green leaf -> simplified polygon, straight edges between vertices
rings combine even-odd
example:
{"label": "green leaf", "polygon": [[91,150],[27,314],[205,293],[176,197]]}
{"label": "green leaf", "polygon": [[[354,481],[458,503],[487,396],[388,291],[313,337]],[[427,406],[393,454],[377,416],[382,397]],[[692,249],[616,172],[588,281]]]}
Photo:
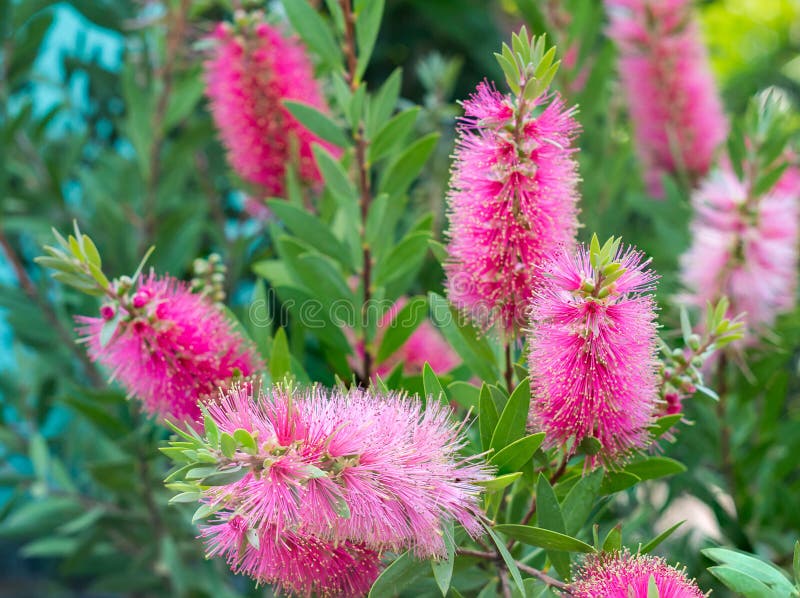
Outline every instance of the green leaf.
{"label": "green leaf", "polygon": [[0,524],[0,538],[11,538],[31,536],[50,531],[55,527],[70,521],[82,513],[84,509],[77,501],[69,497],[51,497],[43,499],[26,502],[11,512]]}
{"label": "green leaf", "polygon": [[377,578],[369,592],[369,598],[384,598],[390,596],[395,596],[399,594],[401,590],[411,584],[418,576],[422,574],[422,569],[419,565],[418,561],[414,559],[410,552],[406,551],[391,563]]}
{"label": "green leaf", "polygon": [[449,520],[442,531],[447,556],[443,559],[430,561],[434,577],[443,597],[447,596],[450,586],[453,574],[453,569],[455,553],[454,534],[453,520]]}
{"label": "green leaf", "polygon": [[427,299],[423,297],[413,297],[400,309],[383,332],[383,337],[377,355],[377,362],[381,363],[396,352],[408,339],[427,317]]}
{"label": "green leaf", "polygon": [[383,84],[377,93],[372,99],[369,105],[367,124],[367,132],[370,139],[374,139],[374,134],[390,117],[398,101],[402,79],[402,68],[396,68]]}
{"label": "green leaf", "polygon": [[375,286],[384,286],[419,269],[424,261],[428,248],[429,232],[415,232],[408,235],[394,247],[387,257],[377,264],[375,270]]}
{"label": "green leaf", "polygon": [[285,379],[283,378],[291,373],[291,360],[287,337],[284,328],[279,327],[273,339],[272,346],[272,351],[269,362],[270,375],[274,383]]}
{"label": "green leaf", "polygon": [[424,391],[427,399],[432,399],[437,402],[448,403],[448,397],[443,388],[437,375],[431,367],[428,362],[425,362],[422,375],[423,379]]}
{"label": "green leaf", "polygon": [[174,496],[168,500],[169,504],[186,503],[197,502],[203,496],[201,492],[184,492]]}
{"label": "green leaf", "polygon": [[[714,566],[707,569],[730,589],[747,598],[778,598],[771,589],[759,580],[744,572],[740,571],[728,566]],[[787,597],[793,594],[786,594]]]}
{"label": "green leaf", "polygon": [[639,461],[631,463],[625,466],[624,471],[634,475],[643,480],[654,479],[685,472],[686,468],[683,464],[673,459],[665,457],[652,457]]}
{"label": "green leaf", "polygon": [[466,410],[474,410],[477,414],[480,392],[480,388],[463,381],[455,381],[448,385],[447,390],[449,396]]}
{"label": "green leaf", "polygon": [[312,214],[305,210],[281,200],[271,200],[267,202],[269,207],[283,222],[291,232],[322,253],[337,260],[345,267],[352,268],[349,252],[345,244],[334,236],[329,227]]}
{"label": "green leaf", "polygon": [[600,495],[606,495],[615,493],[631,487],[638,483],[641,479],[637,476],[629,472],[619,471],[621,472],[607,472],[603,480],[600,490]]}
{"label": "green leaf", "polygon": [[640,545],[639,552],[641,554],[647,554],[653,550],[679,528],[687,520],[683,520],[678,522],[666,530],[661,533],[650,541],[643,545]]}
{"label": "green leaf", "polygon": [[479,399],[479,415],[478,419],[482,450],[487,450],[491,447],[491,442],[499,417],[489,386],[484,383],[481,389]]}
{"label": "green leaf", "polygon": [[[481,379],[491,381],[498,380],[500,376],[496,366],[495,355],[486,338],[482,335],[453,308],[446,299],[435,293],[431,292],[428,296],[432,320],[441,331],[449,343],[462,359],[467,367]],[[483,446],[488,448],[491,435]]]}
{"label": "green leaf", "polygon": [[256,443],[249,431],[243,428],[235,429],[233,436],[237,443],[246,451],[254,455],[257,450]]}
{"label": "green leaf", "polygon": [[616,552],[620,550],[622,546],[622,542],[621,525],[619,524],[610,529],[602,545],[603,552]]}
{"label": "green leaf", "polygon": [[356,35],[356,42],[358,50],[357,73],[356,78],[360,79],[363,75],[369,62],[379,30],[384,9],[384,0],[363,0],[360,2],[356,1],[356,9],[357,17],[355,25]]}
{"label": "green leaf", "polygon": [[[523,597],[527,596],[525,586],[518,568],[516,562],[506,547],[505,544],[492,528],[485,524],[484,525],[485,529],[492,539],[505,563],[507,568],[513,579],[519,591]],[[501,526],[497,526],[495,529],[499,528]]]}
{"label": "green leaf", "polygon": [[509,486],[522,476],[522,472],[516,472],[510,474],[502,475],[488,480],[478,481],[474,483],[490,490],[498,490]]}
{"label": "green leaf", "polygon": [[528,545],[540,547],[550,551],[557,551],[591,553],[596,552],[594,548],[588,544],[570,536],[540,527],[512,524],[502,524],[494,527],[495,530]]}
{"label": "green leaf", "polygon": [[231,435],[226,432],[223,432],[220,437],[220,444],[221,450],[224,456],[228,458],[232,458],[236,452],[237,444],[236,440]]}
{"label": "green leaf", "polygon": [[490,444],[492,449],[499,451],[518,439],[522,438],[525,432],[530,405],[531,391],[530,382],[527,378],[522,380],[510,396],[500,417],[493,433]]}
{"label": "green leaf", "polygon": [[26,544],[19,549],[19,554],[26,558],[46,558],[65,557],[73,553],[80,547],[80,541],[76,538],[53,536],[51,537],[43,537]]}
{"label": "green leaf", "polygon": [[565,525],[566,533],[573,535],[579,532],[591,512],[595,500],[598,496],[604,475],[602,470],[596,470],[582,477],[569,491],[563,501],[561,508]]}
{"label": "green leaf", "polygon": [[660,598],[660,594],[654,576],[650,574],[648,581],[647,598]]}
{"label": "green leaf", "polygon": [[313,144],[312,148],[317,164],[324,179],[326,187],[333,195],[344,212],[354,219],[360,219],[360,213],[358,209],[358,194],[343,167],[326,149],[317,144]]}
{"label": "green leaf", "polygon": [[381,179],[378,192],[386,192],[391,198],[403,195],[414,180],[420,173],[437,143],[439,137],[439,133],[432,133],[415,142],[399,155],[397,159],[389,166]]}
{"label": "green leaf", "polygon": [[369,161],[372,163],[377,161],[389,154],[397,148],[402,146],[413,130],[421,107],[415,106],[397,114],[384,125],[376,135],[369,147]]}
{"label": "green leaf", "polygon": [[332,68],[338,67],[341,63],[341,51],[329,27],[322,18],[309,4],[306,0],[283,0],[284,9],[293,28],[308,46],[318,57],[322,62]]}
{"label": "green leaf", "polygon": [[[557,498],[553,489],[546,476],[540,473],[536,484],[537,522],[539,527],[563,535],[567,534],[562,512]],[[561,576],[567,580],[570,576],[570,561],[569,556],[556,550],[548,549],[548,557]]]}
{"label": "green leaf", "polygon": [[[342,272],[331,259],[317,253],[309,253],[299,256],[293,264],[301,281],[316,299],[326,304],[337,303],[344,301],[348,303],[347,307],[352,308],[354,301],[353,295]],[[353,313],[352,309],[347,313]]]}
{"label": "green leaf", "polygon": [[530,460],[535,452],[541,445],[545,438],[545,434],[541,432],[518,439],[511,443],[493,455],[490,460],[490,464],[495,465],[501,473],[520,471]]}
{"label": "green leaf", "polygon": [[800,541],[796,541],[794,548],[793,561],[793,571],[795,583],[800,588]]}
{"label": "green leaf", "polygon": [[[328,116],[312,106],[304,103],[288,100],[283,100],[284,105],[299,122],[317,136],[322,139],[340,147],[347,147],[349,143],[347,138],[340,127]],[[298,0],[298,4],[302,3],[306,0]]]}
{"label": "green leaf", "polygon": [[655,420],[654,424],[649,427],[649,430],[655,439],[662,436],[681,420],[683,416],[682,412],[677,414],[673,414],[660,417]]}
{"label": "green leaf", "polygon": [[[723,565],[727,565],[753,578],[786,596],[791,596],[794,591],[793,586],[784,573],[771,564],[749,554],[729,549],[719,548],[709,548],[701,550],[704,556]],[[717,576],[730,587],[736,590],[718,575]]]}

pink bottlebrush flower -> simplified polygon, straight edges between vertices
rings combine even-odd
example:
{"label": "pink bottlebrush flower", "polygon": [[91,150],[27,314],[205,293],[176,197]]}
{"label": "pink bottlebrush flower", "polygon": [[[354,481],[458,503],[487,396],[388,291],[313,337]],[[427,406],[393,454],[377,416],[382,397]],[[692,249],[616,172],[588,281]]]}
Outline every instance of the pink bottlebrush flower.
{"label": "pink bottlebrush flower", "polygon": [[645,178],[650,192],[659,198],[663,193],[661,178],[663,174],[683,171],[693,180],[702,177],[711,166],[715,151],[727,135],[727,123],[710,68],[707,54],[697,22],[692,12],[693,0],[605,0],[611,22],[609,33],[616,43],[619,51],[619,71],[634,127],[636,144],[645,169]]}
{"label": "pink bottlebrush flower", "polygon": [[256,374],[263,366],[253,346],[236,332],[221,310],[203,296],[191,293],[187,285],[170,277],[159,278],[152,274],[140,281],[131,301],[132,306],[120,322],[112,337],[104,344],[101,340],[106,318],[79,317],[80,331],[92,360],[108,368],[128,393],[141,401],[146,412],[181,421],[195,422],[200,414],[198,401],[213,397],[234,378]]}
{"label": "pink bottlebrush flower", "polygon": [[705,598],[706,594],[699,588],[693,580],[688,579],[685,570],[680,570],[668,565],[664,558],[648,555],[632,555],[627,551],[615,554],[604,553],[588,556],[569,588],[573,598],[648,598],[648,587],[652,576],[660,598]]}
{"label": "pink bottlebrush flower", "polygon": [[298,531],[289,531],[266,525],[250,536],[257,540],[247,539],[247,523],[241,516],[228,513],[218,518],[214,523],[203,529],[202,534],[209,547],[208,557],[219,556],[225,558],[234,572],[246,574],[261,583],[272,584],[277,592],[300,596],[322,596],[334,598],[350,598],[366,595],[380,572],[381,567],[380,554],[361,545],[346,541],[333,543]]}
{"label": "pink bottlebrush flower", "polygon": [[748,188],[726,167],[714,172],[693,195],[694,218],[691,225],[692,245],[682,258],[682,281],[687,290],[681,297],[684,302],[704,309],[707,301],[715,303],[725,294],[730,301],[729,314],[744,313],[749,330],[760,331],[772,325],[777,314],[791,310],[795,304],[797,281],[800,204],[800,171],[794,167],[787,170],[775,186],[761,197],[748,199]]}
{"label": "pink bottlebrush flower", "polygon": [[296,393],[277,387],[255,397],[247,386],[235,390],[208,409],[221,432],[232,434],[239,428],[247,429],[257,442],[256,455],[236,454],[230,463],[244,465],[248,471],[240,480],[206,490],[204,500],[222,514],[240,514],[247,529],[260,530],[265,526],[274,527],[276,533],[300,531],[334,543],[347,541],[379,551],[412,549],[419,557],[444,556],[443,523],[451,520],[461,524],[472,536],[481,533],[478,482],[488,476],[486,467],[457,454],[463,444],[458,427],[448,421],[449,409],[435,401],[423,408],[419,400],[394,393],[382,396],[355,389],[344,393],[317,388]]}
{"label": "pink bottlebrush flower", "polygon": [[261,186],[267,196],[283,196],[284,190],[285,166],[293,160],[299,160],[298,168],[301,178],[310,182],[322,181],[311,150],[312,143],[318,143],[336,154],[338,150],[321,140],[299,123],[283,105],[284,100],[300,101],[321,110],[327,110],[319,87],[313,76],[313,68],[304,48],[296,37],[287,37],[275,26],[260,22],[251,32],[239,33],[230,24],[220,23],[212,36],[217,42],[212,58],[205,63],[205,73],[212,114],[233,167],[243,179]]}
{"label": "pink bottlebrush flower", "polygon": [[503,95],[484,81],[470,99],[464,102],[465,115],[460,126],[448,198],[450,223],[448,252],[451,258],[445,266],[448,294],[451,301],[486,329],[497,321],[508,335],[521,328],[531,295],[541,282],[536,270],[558,246],[573,244],[577,227],[578,175],[571,145],[578,130],[573,109],[566,109],[560,97],[543,95],[523,106],[518,134],[513,132],[518,108],[510,96]]}
{"label": "pink bottlebrush flower", "polygon": [[651,294],[656,277],[639,251],[619,249],[611,260],[625,269],[624,273],[601,293],[603,279],[591,264],[589,251],[582,245],[576,252],[561,251],[545,268],[545,283],[533,298],[528,339],[530,348],[529,361],[533,392],[531,407],[531,422],[536,428],[545,432],[550,446],[564,446],[572,442],[572,451],[587,437],[595,437],[601,445],[600,458],[609,462],[620,460],[633,450],[645,447],[649,438],[647,429],[658,406],[657,345],[655,302]]}
{"label": "pink bottlebrush flower", "polygon": [[[460,359],[441,334],[429,321],[425,319],[414,331],[403,344],[394,353],[377,365],[376,372],[379,376],[388,375],[398,363],[403,363],[403,372],[407,375],[415,375],[421,373],[426,361],[437,374],[447,373],[461,363]],[[385,313],[378,322],[374,345],[379,348],[387,329],[393,325],[393,321],[407,303],[407,298],[401,296]],[[354,371],[361,372],[364,354],[363,342],[354,340],[355,346],[354,355],[347,359]],[[403,326],[403,322],[397,322],[396,326]]]}

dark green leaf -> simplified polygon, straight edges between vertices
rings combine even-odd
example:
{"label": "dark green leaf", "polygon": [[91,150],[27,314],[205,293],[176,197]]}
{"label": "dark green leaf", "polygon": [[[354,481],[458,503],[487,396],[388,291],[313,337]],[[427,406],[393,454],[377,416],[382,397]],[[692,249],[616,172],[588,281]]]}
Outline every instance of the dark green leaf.
{"label": "dark green leaf", "polygon": [[404,111],[396,115],[383,126],[374,138],[369,148],[369,159],[371,163],[379,160],[399,147],[401,147],[413,130],[420,110],[420,108],[415,106]]}
{"label": "dark green leaf", "polygon": [[425,297],[413,297],[400,309],[385,329],[377,355],[377,362],[381,363],[393,354],[400,348],[427,317],[427,301]]}
{"label": "dark green leaf", "polygon": [[569,491],[563,501],[561,508],[565,525],[566,533],[573,535],[579,532],[591,512],[595,500],[599,493],[603,478],[603,471],[598,469],[582,477]]}
{"label": "dark green leaf", "polygon": [[391,198],[403,195],[414,180],[420,173],[436,145],[439,137],[438,133],[432,133],[416,141],[405,150],[398,157],[387,169],[381,180],[378,191],[387,193]]}
{"label": "dark green leaf", "polygon": [[683,464],[673,459],[665,457],[651,457],[640,461],[629,463],[624,469],[625,472],[632,474],[643,480],[654,479],[685,472],[686,468]]}
{"label": "dark green leaf", "polygon": [[487,451],[491,445],[491,439],[494,433],[499,417],[497,410],[488,385],[484,384],[481,389],[479,399],[479,413],[478,422],[482,448]]}
{"label": "dark green leaf", "polygon": [[516,388],[510,396],[500,417],[493,433],[490,445],[495,451],[499,451],[518,439],[522,438],[525,432],[530,405],[531,391],[529,379],[525,378]]}
{"label": "dark green leaf", "polygon": [[[320,138],[340,147],[346,147],[349,142],[339,126],[326,115],[314,107],[305,103],[287,100],[284,100],[284,104],[293,116],[304,126]],[[299,0],[298,4],[305,1],[306,0]]]}
{"label": "dark green leaf", "polygon": [[384,286],[420,268],[427,252],[430,233],[426,232],[416,232],[408,235],[394,247],[387,257],[377,264],[375,270],[375,286]]}
{"label": "dark green leaf", "polygon": [[422,569],[419,565],[418,561],[414,559],[410,552],[406,551],[393,561],[380,575],[374,583],[369,593],[369,598],[383,598],[397,595],[400,591],[411,583],[422,573]]}
{"label": "dark green leaf", "polygon": [[666,539],[683,524],[685,520],[680,521],[661,533],[650,541],[639,547],[639,554],[647,554],[653,550]]}
{"label": "dark green leaf", "polygon": [[589,553],[596,552],[593,547],[573,537],[550,530],[538,527],[513,524],[504,524],[493,527],[496,531],[500,532],[525,544],[541,547],[549,551],[559,551]]}
{"label": "dark green leaf", "polygon": [[306,0],[283,0],[282,4],[288,18],[294,29],[307,45],[318,57],[324,63],[333,68],[338,67],[341,61],[341,51],[329,27],[322,18],[309,4]]}
{"label": "dark green leaf", "polygon": [[281,382],[291,371],[291,360],[287,337],[282,327],[277,330],[272,343],[272,351],[269,362],[270,374],[273,382]]}

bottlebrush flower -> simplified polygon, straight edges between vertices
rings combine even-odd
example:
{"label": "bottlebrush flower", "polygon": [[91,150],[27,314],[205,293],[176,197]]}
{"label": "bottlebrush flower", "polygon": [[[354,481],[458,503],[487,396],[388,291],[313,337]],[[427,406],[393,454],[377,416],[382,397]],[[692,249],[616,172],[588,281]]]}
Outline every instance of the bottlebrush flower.
{"label": "bottlebrush flower", "polygon": [[606,461],[617,461],[634,449],[644,448],[650,438],[647,429],[657,407],[658,393],[655,301],[651,295],[656,277],[639,251],[619,248],[619,241],[609,242],[601,249],[594,238],[591,251],[581,245],[576,252],[561,251],[545,268],[545,282],[534,296],[530,315],[529,344],[529,362],[533,392],[531,419],[536,428],[545,432],[550,446],[571,444],[573,452],[585,438],[594,437],[600,442],[600,457]]}
{"label": "bottlebrush flower", "polygon": [[[160,278],[151,273],[146,279],[140,281],[128,304],[105,310],[101,318],[79,317],[80,329],[91,359],[108,368],[129,394],[142,401],[144,409],[151,413],[181,421],[196,421],[200,413],[198,402],[214,396],[234,378],[256,374],[263,366],[254,348],[234,330],[222,311],[207,298],[190,292],[187,285],[168,276]],[[104,326],[118,311],[121,318],[113,335],[104,344]]]}
{"label": "bottlebrush flower", "polygon": [[324,111],[326,107],[304,48],[296,37],[287,37],[275,26],[260,22],[249,31],[237,32],[232,25],[223,23],[216,27],[213,37],[216,41],[214,54],[205,64],[205,74],[212,115],[228,153],[230,163],[243,179],[261,186],[266,196],[282,196],[284,192],[285,165],[297,159],[301,179],[311,182],[322,181],[311,150],[312,143],[318,143],[334,153],[339,153],[299,123],[283,105],[284,100],[299,101]]}
{"label": "bottlebrush flower", "polygon": [[[260,533],[267,527],[272,535],[302,533],[335,543],[349,542],[377,551],[411,549],[418,557],[445,556],[444,525],[449,521],[460,523],[472,536],[480,533],[479,489],[475,483],[488,477],[485,466],[457,455],[462,445],[458,426],[449,423],[447,406],[434,402],[423,408],[419,400],[393,393],[383,396],[356,389],[344,393],[317,388],[296,393],[276,387],[254,398],[250,387],[241,387],[207,408],[210,416],[222,432],[235,436],[237,429],[246,429],[254,439],[255,450],[235,453],[227,459],[232,466],[241,465],[247,473],[238,481],[204,490],[204,499],[224,520],[235,514],[242,518],[240,525]],[[206,532],[210,552],[217,551],[214,532]]]}
{"label": "bottlebrush flower", "polygon": [[705,598],[706,594],[700,590],[694,581],[688,579],[684,570],[680,570],[668,565],[664,559],[648,555],[631,555],[627,550],[617,554],[604,553],[588,556],[573,582],[568,586],[573,598],[649,598],[648,587],[652,578],[658,590],[658,597],[663,598]]}
{"label": "bottlebrush flower", "polygon": [[702,177],[711,166],[715,151],[727,134],[727,125],[699,28],[692,11],[693,0],[605,0],[611,23],[608,35],[616,41],[619,52],[619,71],[634,127],[636,144],[645,169],[645,177],[650,193],[660,197],[663,193],[661,176],[683,170],[693,180]]}
{"label": "bottlebrush flower", "polygon": [[381,564],[379,554],[363,546],[347,541],[334,543],[296,531],[279,530],[273,526],[264,526],[248,539],[246,522],[241,516],[229,514],[203,530],[202,534],[209,546],[208,558],[220,555],[224,557],[234,572],[246,574],[261,583],[272,584],[277,592],[300,596],[317,596],[349,598],[366,595],[380,572]]}
{"label": "bottlebrush flower", "polygon": [[574,114],[557,95],[542,95],[527,102],[501,93],[485,81],[464,105],[465,114],[460,125],[448,197],[450,223],[448,252],[449,260],[445,265],[448,295],[451,301],[486,329],[496,321],[508,335],[521,328],[532,293],[541,284],[537,269],[558,246],[573,244],[577,227],[578,175],[571,145],[578,130]]}
{"label": "bottlebrush flower", "polygon": [[791,310],[795,304],[797,281],[800,204],[800,171],[790,167],[772,189],[760,197],[749,197],[748,187],[726,168],[714,172],[693,195],[694,218],[691,225],[692,245],[682,258],[682,281],[687,290],[681,297],[687,304],[705,308],[707,300],[714,303],[725,294],[730,301],[729,313],[744,313],[749,330],[759,331],[772,325],[777,314]]}

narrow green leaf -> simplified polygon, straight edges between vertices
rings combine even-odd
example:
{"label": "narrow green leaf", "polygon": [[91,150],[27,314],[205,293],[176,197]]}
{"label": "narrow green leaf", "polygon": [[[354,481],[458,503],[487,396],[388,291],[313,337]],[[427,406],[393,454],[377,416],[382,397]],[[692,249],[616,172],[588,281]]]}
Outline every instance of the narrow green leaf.
{"label": "narrow green leaf", "polygon": [[254,454],[257,449],[255,440],[247,429],[239,428],[234,431],[233,437],[243,449]]}
{"label": "narrow green leaf", "polygon": [[[493,529],[487,525],[484,525],[485,529],[492,539],[495,544],[509,571],[519,591],[523,597],[527,597],[525,586],[518,568],[516,562],[506,547],[504,542],[497,535]],[[496,529],[501,526],[497,526]]]}
{"label": "narrow green leaf", "polygon": [[655,420],[654,424],[649,429],[654,438],[658,438],[662,436],[684,418],[682,412],[677,414],[674,414],[663,416]]}
{"label": "narrow green leaf", "polygon": [[272,351],[269,362],[270,374],[273,381],[278,382],[284,379],[291,371],[291,360],[287,337],[283,327],[280,327],[273,338]]}
{"label": "narrow green leaf", "polygon": [[497,410],[488,385],[484,384],[480,390],[479,405],[479,413],[478,422],[482,448],[487,451],[491,445],[491,440],[499,418]]}
{"label": "narrow green leaf", "polygon": [[530,405],[531,394],[530,381],[526,378],[520,382],[509,398],[494,430],[490,444],[492,449],[499,451],[518,439],[522,438],[525,432]]}
{"label": "narrow green leaf", "polygon": [[646,554],[653,550],[679,528],[687,520],[681,520],[666,530],[662,532],[644,545],[640,545],[639,553]]}
{"label": "narrow green leaf", "polygon": [[582,528],[592,509],[595,500],[599,493],[603,478],[603,471],[598,469],[582,477],[570,490],[565,497],[561,506],[566,532],[571,535],[577,534]]}
{"label": "narrow green leaf", "polygon": [[447,395],[444,390],[438,377],[427,361],[424,363],[422,376],[425,394],[427,399],[442,402],[446,404],[449,401]]}
{"label": "narrow green leaf", "polygon": [[582,541],[564,534],[538,527],[514,524],[502,524],[494,527],[495,530],[528,545],[535,546],[554,551],[590,553],[596,552],[594,548]]}
{"label": "narrow green leaf", "polygon": [[521,470],[523,466],[527,464],[541,445],[545,438],[545,434],[540,432],[518,439],[505,447],[493,455],[490,460],[490,464],[495,465],[500,473],[513,472]]}
{"label": "narrow green leaf", "polygon": [[660,598],[659,590],[656,584],[656,581],[653,575],[650,575],[648,581],[647,598]]}
{"label": "narrow green leaf", "polygon": [[[283,100],[284,105],[290,112],[301,124],[322,139],[340,147],[347,147],[349,143],[347,138],[340,127],[328,116],[309,104],[288,100]],[[304,0],[298,0],[298,3],[306,1]]]}
{"label": "narrow green leaf", "polygon": [[363,75],[369,62],[379,30],[384,8],[384,0],[370,0],[365,2],[357,3],[357,17],[355,25],[356,33],[356,42],[358,50],[357,73],[357,78],[360,79]]}
{"label": "narrow green leaf", "polygon": [[421,107],[415,106],[397,114],[388,121],[378,132],[370,145],[368,154],[370,162],[376,162],[404,144],[406,140],[413,130]]}
{"label": "narrow green leaf", "polygon": [[212,449],[216,449],[219,447],[220,433],[218,426],[204,407],[202,409],[204,417],[204,432],[209,445]]}
{"label": "narrow green leaf", "polygon": [[408,235],[397,244],[386,257],[377,264],[375,270],[375,286],[384,286],[420,268],[427,253],[430,232],[415,232]]}
{"label": "narrow green leaf", "polygon": [[293,28],[308,46],[318,57],[324,63],[332,68],[339,66],[341,62],[341,52],[332,32],[320,15],[311,6],[306,0],[283,0],[284,9]]}
{"label": "narrow green leaf", "polygon": [[[794,589],[791,583],[782,571],[778,569],[773,565],[749,554],[734,550],[722,548],[709,548],[701,550],[703,555],[723,565],[727,565],[755,579],[779,592],[784,596],[791,596]],[[726,581],[717,575],[724,582]]]}
{"label": "narrow green leaf", "polygon": [[453,574],[453,569],[455,553],[454,534],[453,523],[450,519],[442,531],[444,544],[446,549],[446,558],[437,560],[435,559],[431,561],[431,565],[434,577],[443,597],[447,596],[450,586]]}
{"label": "narrow green leaf", "polygon": [[226,432],[222,432],[220,436],[220,447],[222,452],[225,457],[230,458],[234,456],[236,450],[237,444],[236,440],[231,435]]}
{"label": "narrow green leaf", "polygon": [[490,490],[498,490],[509,486],[522,476],[522,472],[516,472],[511,474],[501,475],[488,480],[478,481],[474,483]]}
{"label": "narrow green leaf", "polygon": [[611,529],[606,536],[603,542],[602,548],[604,552],[616,552],[620,550],[622,546],[621,524],[618,524]]}
{"label": "narrow green leaf", "polygon": [[631,463],[625,466],[624,471],[632,474],[643,480],[655,479],[684,472],[686,471],[686,466],[676,460],[665,457],[651,457],[643,460]]}
{"label": "narrow green leaf", "polygon": [[401,590],[409,585],[418,577],[422,574],[423,570],[419,565],[418,561],[414,559],[410,552],[406,551],[396,558],[377,578],[369,592],[369,598],[382,598],[398,595]]}
{"label": "narrow green leaf", "polygon": [[[747,598],[778,598],[770,588],[761,581],[744,572],[740,571],[729,566],[714,566],[707,568],[709,572],[720,580],[730,589]],[[785,596],[791,596],[790,593]]]}
{"label": "narrow green leaf", "polygon": [[437,143],[439,137],[439,133],[432,133],[415,142],[399,155],[397,159],[389,166],[381,179],[378,192],[386,192],[391,198],[403,195],[420,173]]}

